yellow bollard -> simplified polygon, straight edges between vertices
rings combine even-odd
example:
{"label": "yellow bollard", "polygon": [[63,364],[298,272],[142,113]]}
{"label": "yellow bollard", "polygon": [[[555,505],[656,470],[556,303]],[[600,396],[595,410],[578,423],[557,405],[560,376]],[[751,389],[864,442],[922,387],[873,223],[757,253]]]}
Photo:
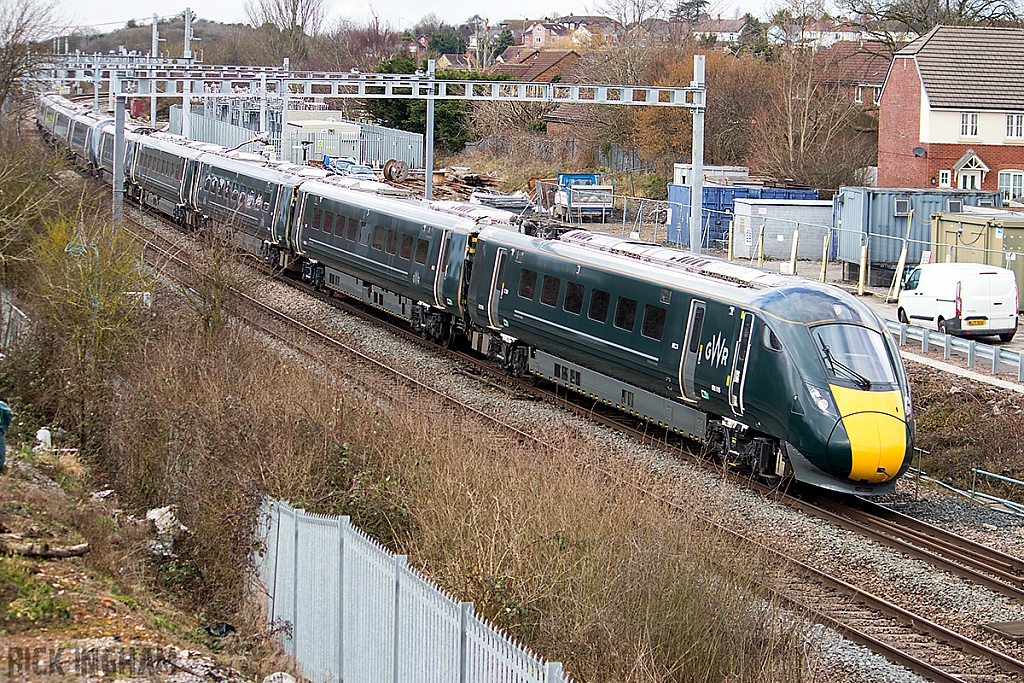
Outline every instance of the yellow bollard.
{"label": "yellow bollard", "polygon": [[863,297],[865,290],[866,273],[867,261],[867,245],[863,245],[861,249],[860,265],[858,285],[858,295]]}
{"label": "yellow bollard", "polygon": [[820,277],[820,282],[826,282],[827,276],[827,269],[829,246],[830,236],[830,232],[826,232],[823,242],[823,250],[822,263]]}
{"label": "yellow bollard", "polygon": [[728,243],[727,254],[727,260],[732,261],[734,256],[733,245],[733,230],[731,224],[728,233],[728,238],[727,245]]}
{"label": "yellow bollard", "polygon": [[763,258],[764,236],[764,229],[760,232],[758,243],[757,254],[758,268],[763,267]]}
{"label": "yellow bollard", "polygon": [[797,271],[796,266],[798,250],[799,231],[798,229],[793,231],[793,239],[790,262],[790,275],[797,275]]}

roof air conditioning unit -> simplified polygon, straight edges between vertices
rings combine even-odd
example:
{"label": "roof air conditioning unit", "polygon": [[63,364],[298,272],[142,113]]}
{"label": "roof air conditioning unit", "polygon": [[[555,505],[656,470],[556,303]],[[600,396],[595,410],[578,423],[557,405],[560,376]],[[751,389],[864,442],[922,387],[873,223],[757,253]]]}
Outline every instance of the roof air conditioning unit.
{"label": "roof air conditioning unit", "polygon": [[948,211],[954,213],[961,213],[963,210],[963,201],[960,199],[948,199]]}
{"label": "roof air conditioning unit", "polygon": [[909,199],[896,199],[894,202],[894,216],[908,216],[910,212],[910,203]]}

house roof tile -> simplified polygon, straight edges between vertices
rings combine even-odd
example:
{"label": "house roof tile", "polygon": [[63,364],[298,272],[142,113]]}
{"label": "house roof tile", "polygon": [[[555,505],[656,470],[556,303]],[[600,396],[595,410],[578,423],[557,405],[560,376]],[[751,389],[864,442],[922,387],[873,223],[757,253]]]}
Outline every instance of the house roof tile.
{"label": "house roof tile", "polygon": [[1024,29],[988,27],[954,27],[938,26],[895,53],[895,57],[915,57],[928,100],[932,108],[959,108],[1009,110],[1024,110]]}

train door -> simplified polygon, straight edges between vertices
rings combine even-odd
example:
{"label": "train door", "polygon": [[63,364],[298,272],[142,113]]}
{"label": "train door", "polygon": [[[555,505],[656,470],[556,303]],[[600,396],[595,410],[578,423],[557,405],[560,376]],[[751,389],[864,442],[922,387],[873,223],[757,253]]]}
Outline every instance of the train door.
{"label": "train door", "polygon": [[734,414],[738,416],[742,415],[744,411],[743,394],[746,376],[747,362],[749,356],[751,341],[751,334],[754,316],[751,312],[743,311],[741,315],[740,333],[737,340],[733,356],[733,365],[729,383],[729,402]]}
{"label": "train door", "polygon": [[683,398],[697,401],[697,391],[695,387],[694,377],[699,358],[701,346],[700,342],[705,313],[706,303],[695,299],[691,301],[679,370],[679,380]]}
{"label": "train door", "polygon": [[444,231],[439,252],[438,260],[435,266],[434,281],[434,292],[436,305],[440,308],[445,308],[443,290],[448,268],[448,261],[451,244],[452,235],[450,231]]}
{"label": "train door", "polygon": [[504,273],[508,252],[508,248],[499,248],[496,255],[492,278],[488,297],[487,310],[488,319],[491,327],[497,329],[501,329],[500,318],[498,311],[499,302],[504,292]]}

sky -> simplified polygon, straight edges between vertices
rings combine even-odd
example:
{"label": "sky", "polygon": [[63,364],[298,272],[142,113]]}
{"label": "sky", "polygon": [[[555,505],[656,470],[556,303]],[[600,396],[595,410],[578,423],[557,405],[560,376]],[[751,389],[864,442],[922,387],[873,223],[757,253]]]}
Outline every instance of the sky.
{"label": "sky", "polygon": [[[385,20],[398,28],[413,27],[422,16],[432,12],[448,23],[460,24],[476,13],[496,24],[504,19],[521,18],[540,18],[554,14],[569,15],[601,14],[601,0],[523,0],[496,3],[483,1],[437,0],[427,3],[416,0],[328,0],[329,6],[329,23],[340,17],[364,23],[371,18],[371,6]],[[89,27],[103,33],[118,28],[133,18],[140,23],[149,23],[154,12],[162,17],[181,14],[188,5],[199,18],[229,23],[245,21],[244,0],[148,0],[144,2],[124,4],[123,0],[60,0],[59,6],[63,20],[72,26]],[[764,17],[768,14],[768,7],[775,4],[777,0],[712,0],[712,11],[728,18],[748,12]]]}

